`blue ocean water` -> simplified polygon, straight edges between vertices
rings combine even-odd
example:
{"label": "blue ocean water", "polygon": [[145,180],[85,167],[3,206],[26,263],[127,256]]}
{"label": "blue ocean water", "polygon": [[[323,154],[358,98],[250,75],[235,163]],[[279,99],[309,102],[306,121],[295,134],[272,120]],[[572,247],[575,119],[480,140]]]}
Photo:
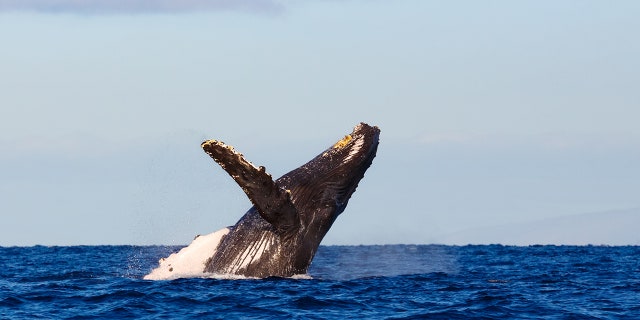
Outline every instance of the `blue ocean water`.
{"label": "blue ocean water", "polygon": [[195,278],[166,281],[148,281],[141,278],[157,265],[157,261],[180,247],[141,246],[0,247],[0,317],[4,319],[63,318],[83,319],[100,318],[247,318],[342,319],[346,318],[431,319],[502,319],[506,318],[557,319],[640,319],[640,247],[568,246],[543,246],[515,247],[495,245],[483,246],[390,245],[386,246],[321,246],[309,272],[311,279],[283,279],[279,278],[231,280]]}

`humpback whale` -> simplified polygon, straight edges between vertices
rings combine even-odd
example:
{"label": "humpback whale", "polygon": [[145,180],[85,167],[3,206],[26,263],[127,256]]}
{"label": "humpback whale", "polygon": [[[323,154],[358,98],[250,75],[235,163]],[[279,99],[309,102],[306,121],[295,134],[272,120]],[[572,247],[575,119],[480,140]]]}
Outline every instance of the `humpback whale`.
{"label": "humpback whale", "polygon": [[255,166],[231,146],[217,140],[206,140],[201,145],[204,151],[230,175],[246,194],[253,205],[235,225],[205,236],[199,236],[187,247],[160,261],[160,266],[147,275],[144,279],[169,279],[190,276],[201,276],[209,274],[262,278],[271,276],[286,277],[306,274],[321,241],[336,219],[345,209],[349,200],[375,157],[379,141],[379,128],[361,122],[346,136],[305,164],[274,180],[263,166]]}

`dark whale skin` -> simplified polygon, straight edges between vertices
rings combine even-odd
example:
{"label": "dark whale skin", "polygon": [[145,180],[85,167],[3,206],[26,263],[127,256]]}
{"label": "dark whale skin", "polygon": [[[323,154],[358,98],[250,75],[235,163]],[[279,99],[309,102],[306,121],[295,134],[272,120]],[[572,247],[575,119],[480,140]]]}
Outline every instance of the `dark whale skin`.
{"label": "dark whale skin", "polygon": [[286,277],[306,273],[321,241],[336,219],[345,209],[349,200],[376,155],[380,131],[378,127],[360,123],[349,134],[305,164],[293,170],[274,181],[264,168],[254,166],[232,147],[216,140],[209,140],[202,143],[202,147],[240,186],[254,204],[220,241],[212,257],[205,262],[204,273],[229,274],[261,278],[273,276]]}

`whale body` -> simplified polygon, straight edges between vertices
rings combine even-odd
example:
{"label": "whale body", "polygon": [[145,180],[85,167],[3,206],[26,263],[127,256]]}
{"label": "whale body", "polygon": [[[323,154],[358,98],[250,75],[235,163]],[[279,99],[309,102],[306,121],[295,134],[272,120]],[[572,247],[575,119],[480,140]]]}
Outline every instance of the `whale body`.
{"label": "whale body", "polygon": [[190,245],[160,261],[160,266],[147,275],[144,279],[170,279],[189,276],[226,275],[261,278],[273,276],[286,277],[306,274],[321,241],[336,219],[345,209],[349,200],[376,155],[380,131],[378,127],[360,123],[347,135],[307,163],[274,180],[262,166],[258,167],[248,161],[232,147],[218,140],[208,140],[202,143],[202,149],[235,180],[249,198],[253,205],[236,224],[208,235],[196,237]]}

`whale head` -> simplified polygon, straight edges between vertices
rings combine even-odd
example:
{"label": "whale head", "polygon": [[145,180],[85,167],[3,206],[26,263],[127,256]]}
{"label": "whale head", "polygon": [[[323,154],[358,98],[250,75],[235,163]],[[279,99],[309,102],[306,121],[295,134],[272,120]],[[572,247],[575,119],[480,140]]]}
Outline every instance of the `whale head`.
{"label": "whale head", "polygon": [[354,127],[352,132],[341,139],[307,163],[279,178],[275,183],[290,191],[292,201],[299,215],[300,221],[304,227],[322,230],[320,234],[324,235],[334,221],[345,209],[350,198],[355,191],[366,170],[370,167],[377,151],[380,131],[378,127],[361,123]]}
{"label": "whale head", "polygon": [[297,208],[302,211],[307,207],[317,207],[320,203],[322,208],[334,208],[334,214],[338,215],[343,212],[351,196],[355,191],[365,172],[370,166],[377,151],[380,130],[376,127],[361,123],[354,128],[352,133],[347,135],[307,163],[278,179],[277,183],[291,191],[291,197]]}

